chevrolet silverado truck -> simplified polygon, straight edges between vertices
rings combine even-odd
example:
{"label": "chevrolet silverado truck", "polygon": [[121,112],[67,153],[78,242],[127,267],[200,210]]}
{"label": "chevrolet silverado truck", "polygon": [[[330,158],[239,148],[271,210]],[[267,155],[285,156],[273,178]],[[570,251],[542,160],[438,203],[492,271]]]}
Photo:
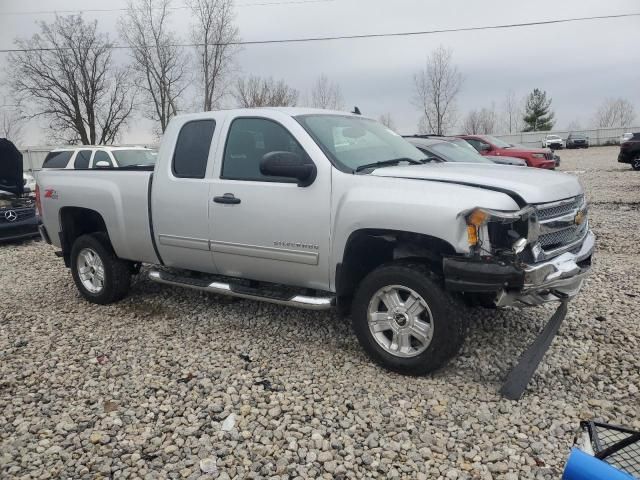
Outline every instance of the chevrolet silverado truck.
{"label": "chevrolet silverado truck", "polygon": [[501,165],[433,162],[411,144],[376,121],[358,115],[314,109],[266,108],[218,111],[174,117],[164,135],[155,166],[94,169],[45,169],[38,176],[38,201],[43,220],[42,237],[57,247],[81,295],[91,303],[106,304],[122,299],[128,293],[131,275],[146,264],[144,271],[152,282],[314,310],[337,308],[351,316],[354,332],[365,351],[383,367],[409,374],[424,374],[441,366],[458,351],[464,339],[468,305],[537,305],[570,299],[578,293],[589,270],[595,241],[589,227],[584,193],[577,179],[569,174]]}

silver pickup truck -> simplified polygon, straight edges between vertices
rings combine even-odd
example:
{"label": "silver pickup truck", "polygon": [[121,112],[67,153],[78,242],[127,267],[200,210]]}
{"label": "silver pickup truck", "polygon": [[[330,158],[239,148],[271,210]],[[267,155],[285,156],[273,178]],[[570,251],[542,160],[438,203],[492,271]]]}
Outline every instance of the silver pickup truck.
{"label": "silver pickup truck", "polygon": [[145,263],[150,280],[169,285],[317,310],[337,307],[350,314],[355,332],[365,351],[382,366],[405,373],[422,374],[438,368],[457,352],[465,334],[466,316],[460,305],[507,306],[515,303],[533,306],[552,301],[565,301],[577,294],[589,269],[594,246],[583,190],[573,175],[535,169],[484,164],[436,163],[382,124],[361,116],[323,110],[266,108],[219,111],[174,117],[163,137],[155,167],[136,166],[95,170],[45,169],[38,174],[38,200],[43,222],[42,237],[57,246],[82,296],[91,302],[105,304],[122,299],[128,292],[131,276]]}

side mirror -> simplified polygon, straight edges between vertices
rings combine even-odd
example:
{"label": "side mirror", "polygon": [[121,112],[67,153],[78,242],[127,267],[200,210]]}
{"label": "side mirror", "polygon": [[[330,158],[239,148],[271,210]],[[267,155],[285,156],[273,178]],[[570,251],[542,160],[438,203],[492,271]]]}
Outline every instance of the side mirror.
{"label": "side mirror", "polygon": [[95,164],[95,168],[107,168],[111,167],[111,164],[109,162],[102,160],[103,161],[99,161]]}
{"label": "side mirror", "polygon": [[309,160],[305,160],[298,154],[286,151],[273,151],[264,155],[260,163],[260,171],[263,175],[268,176],[291,178],[298,180],[298,186],[303,187],[311,185],[316,178],[317,170],[316,166]]}

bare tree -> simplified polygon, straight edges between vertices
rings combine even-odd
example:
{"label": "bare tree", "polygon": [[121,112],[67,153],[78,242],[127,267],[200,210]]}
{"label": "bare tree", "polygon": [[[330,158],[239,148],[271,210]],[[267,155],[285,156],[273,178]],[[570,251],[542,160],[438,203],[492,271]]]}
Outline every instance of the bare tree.
{"label": "bare tree", "polygon": [[596,112],[595,119],[595,126],[600,128],[623,127],[627,127],[631,126],[635,119],[635,112],[633,104],[627,100],[622,98],[607,98]]}
{"label": "bare tree", "polygon": [[423,122],[431,133],[442,135],[456,123],[456,109],[455,100],[462,87],[463,79],[461,74],[452,61],[452,50],[440,46],[427,57],[425,68],[413,76],[415,92],[413,102],[422,112],[424,118]]}
{"label": "bare tree", "polygon": [[395,131],[396,126],[394,121],[391,115],[391,113],[387,112],[386,112],[379,117],[379,122],[381,123],[389,129]]}
{"label": "bare tree", "polygon": [[337,83],[331,83],[326,75],[322,74],[317,80],[314,85],[311,92],[311,106],[317,108],[336,110],[341,110],[344,106],[343,99],[340,87]]}
{"label": "bare tree", "polygon": [[486,134],[495,133],[497,128],[497,116],[493,104],[491,108],[483,108],[479,110],[471,110],[466,116],[463,122],[462,128],[466,134]]}
{"label": "bare tree", "polygon": [[120,21],[120,33],[131,49],[133,61],[133,68],[137,75],[138,84],[145,94],[146,116],[159,123],[159,134],[164,132],[171,118],[179,112],[179,101],[188,85],[188,66],[189,58],[184,49],[177,46],[178,40],[175,34],[169,30],[169,20],[170,0],[135,0],[135,3],[130,1],[126,15]]}
{"label": "bare tree", "polygon": [[521,130],[522,123],[521,118],[523,117],[522,102],[518,100],[514,91],[510,89],[505,96],[502,107],[503,111],[504,126],[504,130],[510,134],[515,133]]}
{"label": "bare tree", "polygon": [[238,29],[234,23],[233,0],[190,0],[187,2],[195,17],[195,22],[192,32],[192,39],[198,51],[197,62],[202,93],[202,107],[206,112],[219,107],[222,100],[228,92],[229,84],[229,78],[234,66],[233,58],[239,49],[237,43],[240,39]]}
{"label": "bare tree", "polygon": [[57,16],[53,23],[39,22],[40,32],[29,39],[16,39],[15,44],[20,51],[11,54],[9,58],[8,78],[14,93],[24,106],[24,114],[26,118],[44,117],[49,121],[52,139],[75,143],[92,144],[114,143],[133,110],[133,100],[125,71],[114,66],[112,59],[112,45],[107,35],[97,32],[97,21],[86,22],[80,14],[61,17]]}
{"label": "bare tree", "polygon": [[476,134],[481,134],[496,133],[497,125],[497,116],[494,107],[489,108],[484,107],[479,110],[472,110],[468,113],[462,124],[462,128],[465,133],[473,135]]}
{"label": "bare tree", "polygon": [[24,120],[16,109],[4,105],[0,107],[0,138],[7,138],[15,144],[21,144],[23,141],[23,134]]}
{"label": "bare tree", "polygon": [[272,106],[295,106],[299,95],[297,90],[287,85],[284,80],[274,81],[273,78],[263,78],[255,76],[250,76],[247,78],[238,78],[236,83],[234,95],[239,106],[246,108]]}
{"label": "bare tree", "polygon": [[481,127],[480,112],[477,110],[470,110],[467,114],[463,121],[462,128],[465,134],[477,134],[481,133]]}

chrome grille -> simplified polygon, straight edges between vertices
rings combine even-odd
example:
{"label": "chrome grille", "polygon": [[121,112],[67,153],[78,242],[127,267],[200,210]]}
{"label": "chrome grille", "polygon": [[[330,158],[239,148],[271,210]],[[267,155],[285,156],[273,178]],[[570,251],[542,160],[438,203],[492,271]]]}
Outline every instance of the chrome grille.
{"label": "chrome grille", "polygon": [[566,202],[541,205],[537,207],[538,219],[542,221],[548,219],[563,216],[579,208],[584,202],[584,195],[580,195]]}
{"label": "chrome grille", "polygon": [[543,258],[548,258],[563,253],[584,238],[588,231],[587,210],[584,196],[580,195],[569,199],[550,203],[537,205],[536,209],[540,228],[537,245]]}
{"label": "chrome grille", "polygon": [[572,243],[580,238],[585,234],[587,228],[587,224],[586,222],[581,225],[576,225],[549,233],[544,234],[539,237],[539,241],[542,248],[546,250],[560,247]]}

